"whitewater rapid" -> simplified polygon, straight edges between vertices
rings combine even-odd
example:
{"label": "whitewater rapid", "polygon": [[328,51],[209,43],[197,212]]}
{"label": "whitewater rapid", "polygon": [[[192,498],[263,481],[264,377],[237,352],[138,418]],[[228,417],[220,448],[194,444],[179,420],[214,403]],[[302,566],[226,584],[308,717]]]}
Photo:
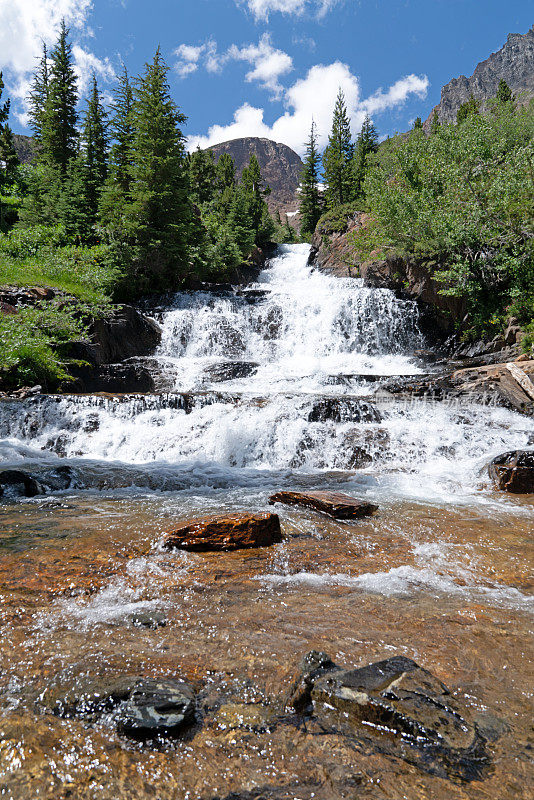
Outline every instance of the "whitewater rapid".
{"label": "whitewater rapid", "polygon": [[391,291],[365,288],[359,279],[341,279],[324,274],[308,265],[308,245],[284,245],[252,286],[244,289],[179,293],[157,316],[162,328],[161,346],[152,361],[164,377],[165,393],[132,397],[44,397],[0,403],[0,462],[4,466],[25,465],[37,472],[68,463],[73,467],[78,489],[141,487],[161,491],[238,487],[251,490],[270,485],[316,481],[353,484],[378,498],[408,498],[418,502],[499,505],[479,489],[488,483],[484,467],[490,458],[503,450],[522,447],[534,439],[534,422],[503,409],[472,405],[450,405],[422,400],[400,401],[380,394],[380,377],[418,375],[423,369],[416,353],[424,344],[415,303],[397,299]]}

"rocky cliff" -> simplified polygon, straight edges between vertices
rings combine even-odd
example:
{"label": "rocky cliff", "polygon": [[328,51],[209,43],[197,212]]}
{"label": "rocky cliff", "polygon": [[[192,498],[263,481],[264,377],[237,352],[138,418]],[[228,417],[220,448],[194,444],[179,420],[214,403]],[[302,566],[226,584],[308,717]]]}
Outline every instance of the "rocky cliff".
{"label": "rocky cliff", "polygon": [[509,34],[506,43],[498,52],[492,54],[484,61],[478,64],[472,76],[468,78],[463,75],[450,81],[442,90],[440,103],[436,106],[425,124],[429,125],[432,116],[436,110],[441,123],[455,122],[458,108],[471,97],[471,93],[478,100],[483,102],[495,97],[500,80],[504,78],[519,102],[524,103],[534,97],[534,25],[526,34]]}
{"label": "rocky cliff", "polygon": [[[218,144],[210,148],[214,154],[216,161],[224,152],[229,154],[235,162],[237,175],[241,176],[243,170],[248,163],[252,152],[257,156],[264,181],[271,187],[271,193],[267,199],[268,206],[271,213],[279,210],[282,217],[287,213],[293,215],[298,206],[298,198],[297,191],[300,181],[300,175],[304,165],[298,154],[286,145],[263,138],[248,137],[233,140]],[[290,223],[293,216],[289,216]]]}

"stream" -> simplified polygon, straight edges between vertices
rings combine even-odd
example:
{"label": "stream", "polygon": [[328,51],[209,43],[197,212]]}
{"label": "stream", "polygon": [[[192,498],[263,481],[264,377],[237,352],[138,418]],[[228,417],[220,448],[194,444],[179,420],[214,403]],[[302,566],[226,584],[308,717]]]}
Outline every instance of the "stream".
{"label": "stream", "polygon": [[[2,637],[0,684],[0,798],[76,798],[185,800],[225,798],[399,798],[439,800],[533,798],[532,659],[534,501],[496,491],[488,479],[487,464],[496,454],[534,444],[534,420],[496,406],[395,398],[382,389],[383,378],[427,373],[417,307],[386,290],[365,288],[362,281],[325,276],[308,265],[308,245],[283,245],[251,287],[179,293],[165,306],[150,309],[164,331],[159,351],[145,362],[157,374],[158,394],[127,396],[40,396],[0,401],[0,467],[25,471],[55,488],[45,495],[23,500],[0,499],[0,614]],[[506,733],[492,743],[492,771],[482,780],[464,784],[417,768],[365,738],[348,740],[341,733],[297,725],[283,715],[283,701],[302,655],[313,649],[325,651],[339,664],[360,666],[395,655],[409,656],[442,680],[474,712],[488,712],[502,720]],[[125,675],[187,678],[204,697],[200,721],[189,735],[151,747],[121,738],[105,717],[95,722],[53,716],[40,702],[46,692],[72,693],[90,677],[107,680]],[[229,553],[164,552],[163,534],[188,518],[212,513],[273,511],[267,500],[275,490],[324,489],[344,492],[380,506],[375,516],[351,522],[337,521],[303,508],[277,506],[285,541],[272,547]],[[246,722],[244,710],[262,710],[260,721]],[[150,615],[166,624],[140,625],[136,620]]]}

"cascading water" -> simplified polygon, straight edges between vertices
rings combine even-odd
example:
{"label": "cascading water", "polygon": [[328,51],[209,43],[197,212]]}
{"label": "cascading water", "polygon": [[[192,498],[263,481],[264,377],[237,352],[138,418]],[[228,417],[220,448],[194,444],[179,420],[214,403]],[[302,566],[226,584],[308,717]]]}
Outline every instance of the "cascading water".
{"label": "cascading water", "polygon": [[257,486],[259,482],[272,483],[280,471],[292,470],[294,482],[307,473],[359,470],[354,480],[367,480],[367,492],[441,502],[473,500],[483,465],[492,455],[509,448],[524,446],[534,429],[533,424],[501,409],[474,407],[465,412],[455,407],[421,401],[399,402],[379,396],[380,376],[418,374],[422,368],[412,353],[423,345],[416,304],[396,299],[392,291],[367,289],[360,280],[332,278],[313,269],[307,264],[309,249],[307,245],[286,245],[260,275],[258,283],[245,290],[178,294],[161,315],[163,335],[156,361],[170,393],[129,398],[72,397],[3,402],[0,411],[0,434],[5,462],[34,459],[38,470],[50,467],[51,454],[76,461],[85,459],[84,468],[77,466],[79,486],[106,485],[113,487],[132,484],[170,489],[202,484]]}

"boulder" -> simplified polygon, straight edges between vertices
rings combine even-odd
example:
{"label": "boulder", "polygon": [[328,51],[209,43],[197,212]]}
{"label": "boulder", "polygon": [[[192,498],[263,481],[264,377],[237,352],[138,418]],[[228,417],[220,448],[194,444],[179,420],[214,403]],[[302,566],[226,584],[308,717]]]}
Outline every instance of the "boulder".
{"label": "boulder", "polygon": [[288,505],[297,505],[308,507],[342,520],[359,518],[370,515],[378,510],[378,506],[370,503],[360,501],[353,497],[342,493],[323,491],[298,492],[292,491],[281,491],[269,497],[269,503],[273,504],[278,502]]}
{"label": "boulder", "polygon": [[534,493],[534,450],[517,450],[502,454],[493,459],[488,468],[489,474],[500,490],[512,493],[525,494]]}
{"label": "boulder", "polygon": [[369,735],[382,738],[386,750],[389,746],[402,757],[424,769],[444,776],[469,780],[481,779],[489,765],[486,743],[468,709],[458,702],[439,679],[410,659],[398,656],[355,669],[340,669],[323,653],[312,653],[305,658],[299,684],[291,699],[291,705],[316,716],[324,727],[335,727],[348,734]]}
{"label": "boulder", "polygon": [[44,489],[38,481],[26,473],[18,470],[5,470],[0,473],[0,497],[8,498],[25,497],[33,497],[44,494]]}
{"label": "boulder", "polygon": [[227,551],[255,547],[269,546],[282,541],[282,536],[279,518],[276,514],[265,512],[255,514],[244,514],[222,515],[195,519],[184,523],[177,529],[168,533],[163,546],[168,549],[177,548],[195,552],[216,551]]}
{"label": "boulder", "polygon": [[212,382],[221,382],[248,377],[256,372],[259,365],[253,362],[237,361],[231,361],[210,365],[204,371],[205,376]]}

